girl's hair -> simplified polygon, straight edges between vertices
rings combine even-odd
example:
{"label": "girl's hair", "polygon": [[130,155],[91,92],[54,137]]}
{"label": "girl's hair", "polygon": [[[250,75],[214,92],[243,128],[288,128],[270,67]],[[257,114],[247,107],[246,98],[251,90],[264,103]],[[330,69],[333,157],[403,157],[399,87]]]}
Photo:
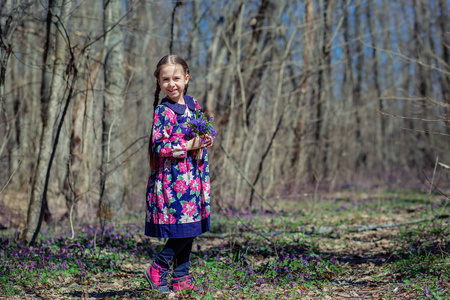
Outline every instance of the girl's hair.
{"label": "girl's hair", "polygon": [[[164,55],[158,63],[155,70],[153,75],[156,79],[156,89],[154,94],[154,98],[153,109],[155,113],[155,111],[159,101],[159,96],[161,89],[159,83],[159,77],[161,69],[166,65],[180,65],[185,75],[189,75],[189,67],[184,59],[176,55]],[[152,150],[152,131],[149,138],[148,157],[149,155],[150,168],[152,171],[155,167],[155,156]],[[188,90],[188,84],[186,84],[182,95],[186,95]],[[153,127],[152,130],[153,132]]]}

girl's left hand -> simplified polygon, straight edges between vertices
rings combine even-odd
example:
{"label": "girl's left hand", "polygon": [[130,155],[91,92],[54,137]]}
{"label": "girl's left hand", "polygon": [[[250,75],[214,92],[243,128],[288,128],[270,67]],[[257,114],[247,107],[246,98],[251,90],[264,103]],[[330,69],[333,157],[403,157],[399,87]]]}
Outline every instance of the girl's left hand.
{"label": "girl's left hand", "polygon": [[202,146],[205,147],[211,147],[213,144],[213,136],[209,134],[205,134],[202,138]]}

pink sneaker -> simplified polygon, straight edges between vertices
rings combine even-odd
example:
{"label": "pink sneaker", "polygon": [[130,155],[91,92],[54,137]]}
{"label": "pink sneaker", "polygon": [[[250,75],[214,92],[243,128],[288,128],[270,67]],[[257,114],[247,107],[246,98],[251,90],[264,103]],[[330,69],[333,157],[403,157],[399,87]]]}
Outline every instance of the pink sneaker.
{"label": "pink sneaker", "polygon": [[167,276],[169,272],[169,269],[167,269],[163,268],[154,262],[153,262],[149,269],[146,269],[144,273],[146,279],[149,283],[151,287],[151,289],[155,289],[160,291],[161,292],[169,292],[169,290],[167,282]]}
{"label": "pink sneaker", "polygon": [[194,281],[192,276],[186,275],[186,276],[175,278],[174,277],[171,283],[173,291],[180,291],[187,290],[200,291],[200,290],[196,285],[195,287]]}

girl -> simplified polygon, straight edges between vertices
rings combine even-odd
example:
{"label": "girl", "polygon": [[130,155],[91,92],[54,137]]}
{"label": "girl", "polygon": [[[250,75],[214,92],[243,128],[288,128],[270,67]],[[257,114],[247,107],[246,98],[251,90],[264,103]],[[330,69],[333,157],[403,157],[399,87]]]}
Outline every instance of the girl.
{"label": "girl", "polygon": [[[154,104],[154,118],[152,132],[149,147],[150,167],[151,171],[147,186],[146,217],[145,234],[152,237],[168,239],[163,249],[145,272],[145,277],[153,289],[165,292],[169,291],[167,276],[173,264],[173,277],[170,287],[174,290],[181,290],[188,289],[197,290],[189,273],[191,251],[193,242],[196,236],[210,230],[210,182],[208,160],[206,148],[212,146],[214,140],[210,134],[202,137],[190,137],[187,122],[198,112],[203,115],[202,110],[195,99],[186,95],[189,82],[189,67],[183,59],[174,55],[166,55],[160,60],[154,73],[157,81]],[[158,106],[159,96],[161,90],[166,96]]]}

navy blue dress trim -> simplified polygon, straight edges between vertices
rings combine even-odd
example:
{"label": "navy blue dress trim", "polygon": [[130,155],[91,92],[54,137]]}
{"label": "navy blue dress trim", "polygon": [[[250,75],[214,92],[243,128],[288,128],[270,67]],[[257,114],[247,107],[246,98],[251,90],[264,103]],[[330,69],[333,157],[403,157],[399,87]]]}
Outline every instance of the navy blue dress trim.
{"label": "navy blue dress trim", "polygon": [[207,218],[197,222],[181,224],[155,224],[146,222],[145,229],[145,235],[158,238],[182,238],[193,237],[198,236],[205,232],[210,231],[210,217]]}
{"label": "navy blue dress trim", "polygon": [[[181,115],[183,115],[185,111],[186,107],[184,104],[179,104],[173,101],[166,97],[162,99],[161,104],[166,106],[173,110],[176,114]],[[184,99],[186,104],[191,111],[195,111],[196,107],[195,108],[195,103],[192,96],[184,96]]]}

